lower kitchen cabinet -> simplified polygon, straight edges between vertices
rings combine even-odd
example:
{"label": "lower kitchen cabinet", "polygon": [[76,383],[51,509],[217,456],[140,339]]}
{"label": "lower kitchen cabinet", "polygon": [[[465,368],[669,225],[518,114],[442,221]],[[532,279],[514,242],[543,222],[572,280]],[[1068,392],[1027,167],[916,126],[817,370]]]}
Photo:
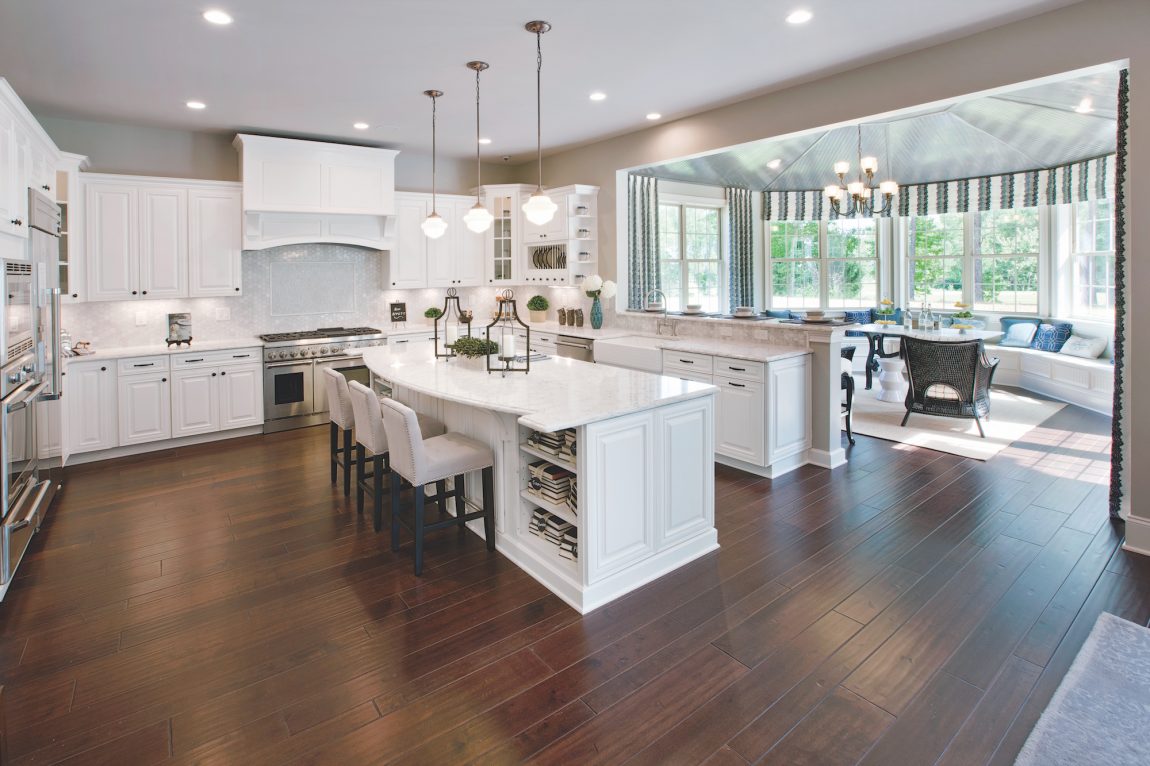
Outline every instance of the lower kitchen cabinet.
{"label": "lower kitchen cabinet", "polygon": [[121,376],[118,383],[119,445],[124,446],[172,438],[171,418],[171,391],[168,378],[170,374],[165,370]]}
{"label": "lower kitchen cabinet", "polygon": [[114,448],[118,443],[117,400],[117,377],[115,360],[83,362],[69,362],[65,372],[63,401],[68,422],[65,431],[70,453],[77,453]]}
{"label": "lower kitchen cabinet", "polygon": [[257,425],[263,423],[262,368],[257,364],[240,364],[175,370],[173,374],[173,438]]}
{"label": "lower kitchen cabinet", "polygon": [[263,385],[262,366],[257,364],[251,365],[236,365],[222,368],[218,384],[219,392],[219,412],[220,430],[224,430],[259,425],[263,423]]}
{"label": "lower kitchen cabinet", "polygon": [[716,407],[716,452],[758,465],[763,464],[765,453],[765,411],[766,405],[762,383],[715,376],[713,383],[719,388]]}

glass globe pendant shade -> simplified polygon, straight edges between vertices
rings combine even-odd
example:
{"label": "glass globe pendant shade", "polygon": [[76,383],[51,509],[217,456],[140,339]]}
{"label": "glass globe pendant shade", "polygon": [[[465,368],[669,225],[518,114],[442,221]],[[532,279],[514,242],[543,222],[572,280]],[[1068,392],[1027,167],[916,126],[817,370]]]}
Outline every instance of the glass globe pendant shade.
{"label": "glass globe pendant shade", "polygon": [[530,222],[536,225],[544,225],[552,220],[558,208],[555,202],[547,195],[538,189],[537,192],[531,195],[526,203],[522,204],[522,210]]}
{"label": "glass globe pendant shade", "polygon": [[477,202],[463,217],[463,220],[470,231],[477,233],[482,233],[488,230],[491,226],[494,219],[493,214],[484,207],[481,203]]}
{"label": "glass globe pendant shade", "polygon": [[447,222],[436,212],[432,212],[421,224],[422,231],[428,238],[437,239],[441,237],[447,230]]}

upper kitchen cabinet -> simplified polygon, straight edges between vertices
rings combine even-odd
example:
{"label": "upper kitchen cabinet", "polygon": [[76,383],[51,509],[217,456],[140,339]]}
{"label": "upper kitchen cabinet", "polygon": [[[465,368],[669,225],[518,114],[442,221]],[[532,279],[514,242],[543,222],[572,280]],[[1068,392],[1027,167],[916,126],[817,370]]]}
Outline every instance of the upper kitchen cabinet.
{"label": "upper kitchen cabinet", "polygon": [[484,186],[485,205],[495,218],[487,236],[487,254],[484,260],[484,278],[487,284],[506,285],[522,283],[522,250],[520,230],[521,213],[520,208],[520,196],[524,187],[517,185]]}
{"label": "upper kitchen cabinet", "polygon": [[238,185],[141,177],[87,174],[83,177],[86,283],[88,301],[101,301],[223,296],[240,295],[240,194]]}
{"label": "upper kitchen cabinet", "polygon": [[406,289],[432,287],[467,287],[481,285],[484,271],[485,236],[468,230],[462,219],[474,203],[474,198],[455,195],[437,195],[437,211],[448,224],[447,231],[438,239],[431,240],[422,232],[421,223],[432,210],[431,194],[402,192],[396,195],[397,214],[394,244],[389,248],[383,288],[388,289]]}
{"label": "upper kitchen cabinet", "polygon": [[87,277],[83,259],[84,241],[83,194],[79,175],[88,165],[87,157],[62,152],[56,172],[55,196],[61,210],[61,226],[57,264],[62,301],[66,304],[87,301]]}
{"label": "upper kitchen cabinet", "polygon": [[60,152],[4,78],[0,78],[0,236],[0,258],[27,258],[25,241],[28,236],[28,190],[35,189],[51,197],[55,197],[56,170]]}
{"label": "upper kitchen cabinet", "polygon": [[233,142],[240,154],[243,184],[244,249],[258,249],[287,244],[327,242],[385,249],[393,238],[396,209],[394,185],[394,164],[397,151],[377,148],[239,134]]}

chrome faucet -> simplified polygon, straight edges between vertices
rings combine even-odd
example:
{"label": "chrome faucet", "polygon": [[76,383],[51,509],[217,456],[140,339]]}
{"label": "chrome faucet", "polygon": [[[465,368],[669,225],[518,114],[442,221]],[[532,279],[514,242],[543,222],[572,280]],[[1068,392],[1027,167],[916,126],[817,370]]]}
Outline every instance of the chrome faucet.
{"label": "chrome faucet", "polygon": [[644,299],[644,309],[649,310],[653,303],[652,297],[657,295],[661,301],[657,304],[662,306],[662,319],[657,321],[657,335],[663,335],[664,328],[669,330],[669,335],[673,337],[677,335],[675,323],[667,319],[667,299],[665,293],[659,289],[653,289],[647,293]]}

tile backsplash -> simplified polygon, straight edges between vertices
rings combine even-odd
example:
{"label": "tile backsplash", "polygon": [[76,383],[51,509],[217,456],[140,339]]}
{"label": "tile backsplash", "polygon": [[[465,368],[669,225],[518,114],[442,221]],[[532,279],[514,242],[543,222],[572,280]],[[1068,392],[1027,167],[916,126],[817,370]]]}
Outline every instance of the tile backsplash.
{"label": "tile backsplash", "polygon": [[[212,340],[253,337],[261,333],[291,331],[334,326],[371,326],[388,329],[390,302],[407,302],[408,327],[425,325],[424,309],[443,306],[445,289],[387,290],[381,288],[387,254],[377,251],[342,245],[315,244],[246,251],[243,255],[243,295],[238,297],[81,303],[63,306],[62,326],[77,340],[90,340],[98,348],[144,345],[162,342],[167,335],[167,314],[177,312],[191,312],[193,338]],[[495,304],[495,288],[460,288],[461,305],[475,310],[478,317],[487,316]],[[521,315],[527,319],[526,302],[529,288],[518,288]],[[564,290],[567,296],[583,298],[574,290]]]}

